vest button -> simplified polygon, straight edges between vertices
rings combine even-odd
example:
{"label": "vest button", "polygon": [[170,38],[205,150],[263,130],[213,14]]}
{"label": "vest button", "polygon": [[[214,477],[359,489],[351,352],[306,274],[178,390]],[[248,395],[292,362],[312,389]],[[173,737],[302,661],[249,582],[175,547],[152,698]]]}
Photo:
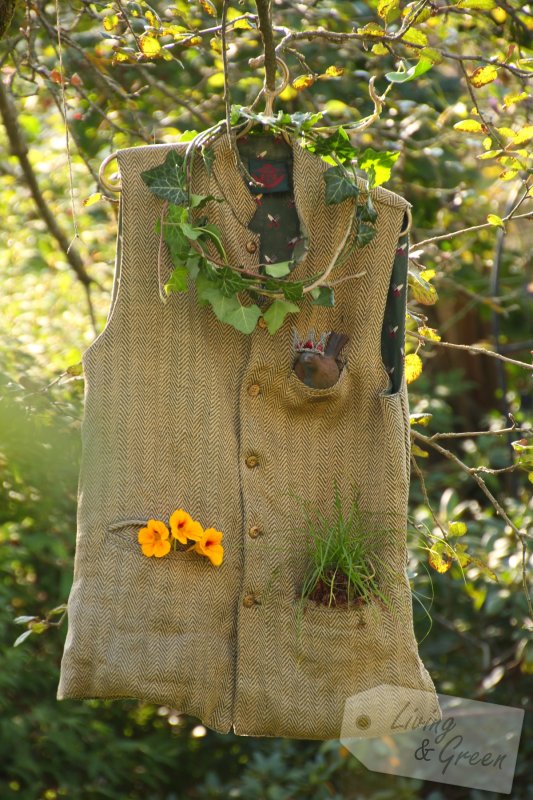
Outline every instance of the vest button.
{"label": "vest button", "polygon": [[259,526],[255,525],[249,528],[248,533],[251,538],[256,538],[261,534],[261,530]]}
{"label": "vest button", "polygon": [[260,386],[256,384],[253,384],[248,387],[248,395],[252,397],[256,397],[260,392],[261,391]]}
{"label": "vest button", "polygon": [[256,599],[254,595],[252,594],[248,594],[244,596],[243,600],[243,604],[246,608],[250,608],[256,603]]}
{"label": "vest button", "polygon": [[248,467],[251,468],[257,467],[259,463],[259,459],[255,455],[251,455],[246,458],[245,462]]}
{"label": "vest button", "polygon": [[264,316],[260,316],[257,323],[259,327],[265,329],[267,326],[267,324],[263,317]]}
{"label": "vest button", "polygon": [[253,241],[248,241],[246,244],[246,249],[248,253],[252,254],[256,252],[257,250],[257,244]]}

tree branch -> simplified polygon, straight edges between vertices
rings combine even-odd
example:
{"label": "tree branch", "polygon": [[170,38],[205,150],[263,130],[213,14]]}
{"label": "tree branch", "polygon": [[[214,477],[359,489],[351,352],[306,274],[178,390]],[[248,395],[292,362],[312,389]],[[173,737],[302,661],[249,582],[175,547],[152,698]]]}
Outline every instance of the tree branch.
{"label": "tree branch", "polygon": [[273,30],[272,25],[271,4],[271,0],[256,0],[259,26],[263,41],[265,64],[265,89],[269,92],[275,92],[276,62],[276,55]]}
{"label": "tree branch", "polygon": [[54,215],[47,204],[40,189],[36,176],[28,157],[28,148],[23,133],[18,124],[17,113],[11,96],[4,84],[0,79],[0,114],[8,137],[11,154],[18,159],[25,180],[37,208],[51,235],[55,239],[77,277],[86,289],[91,317],[94,324],[94,315],[89,293],[89,287],[91,283],[97,284],[97,281],[88,274],[78,251],[71,246],[64,232],[60,227]]}

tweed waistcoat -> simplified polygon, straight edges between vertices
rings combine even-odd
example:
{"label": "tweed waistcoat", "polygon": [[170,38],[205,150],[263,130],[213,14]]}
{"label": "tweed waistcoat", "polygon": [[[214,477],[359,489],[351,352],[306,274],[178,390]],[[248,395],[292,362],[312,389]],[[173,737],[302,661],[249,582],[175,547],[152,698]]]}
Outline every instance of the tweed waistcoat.
{"label": "tweed waistcoat", "polygon": [[[210,306],[197,303],[194,285],[162,302],[161,296],[173,266],[164,245],[158,270],[159,235],[155,228],[164,204],[146,187],[140,173],[162,163],[170,149],[183,150],[184,144],[131,147],[118,152],[122,188],[113,294],[105,328],[83,354],[85,392],[74,576],[68,602],[68,627],[56,698],[137,698],[162,704],[196,717],[210,729],[242,735],[327,739],[340,737],[346,700],[353,695],[385,684],[424,692],[421,721],[441,718],[433,683],[418,654],[413,627],[411,593],[406,572],[406,529],[410,466],[409,410],[406,384],[393,394],[380,351],[382,323],[394,258],[408,201],[381,186],[370,190],[377,217],[375,238],[335,269],[335,306],[313,306],[308,295],[299,314],[289,315],[274,336],[261,324],[248,336],[217,320]],[[344,498],[357,486],[362,507],[387,522],[387,532],[370,540],[379,557],[378,576],[391,607],[330,607],[309,602],[297,625],[297,603],[308,560],[297,495],[328,514],[333,510],[334,478]],[[368,184],[358,177],[361,196],[326,206],[323,175],[328,165],[294,141],[294,198],[308,249],[291,274],[294,279],[322,271],[338,251]],[[192,192],[224,199],[208,203],[203,211],[220,229],[229,262],[258,271],[259,235],[247,228],[257,206],[236,165],[226,136],[214,143],[215,159],[210,170],[197,155],[192,172]],[[171,552],[163,558],[144,557],[136,539],[141,523],[151,518],[165,520],[180,506],[204,526],[223,531],[224,561],[218,568],[194,552]],[[294,330],[304,337],[310,328],[343,332],[350,336],[338,381],[328,389],[314,389],[302,383],[292,369]]]}

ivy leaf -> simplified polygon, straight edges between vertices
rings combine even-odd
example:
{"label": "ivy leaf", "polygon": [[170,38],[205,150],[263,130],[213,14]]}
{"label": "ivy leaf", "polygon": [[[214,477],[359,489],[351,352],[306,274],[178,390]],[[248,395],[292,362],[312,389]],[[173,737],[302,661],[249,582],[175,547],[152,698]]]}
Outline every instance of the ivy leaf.
{"label": "ivy leaf", "polygon": [[255,304],[248,306],[243,306],[239,304],[239,307],[234,311],[229,312],[224,321],[231,325],[239,331],[246,334],[250,333],[256,328],[258,320],[262,313],[261,309]]}
{"label": "ivy leaf", "polygon": [[196,241],[203,233],[203,228],[195,227],[187,222],[182,222],[179,227],[187,238],[192,241]]}
{"label": "ivy leaf", "polygon": [[275,278],[279,278],[285,276],[291,272],[290,265],[290,261],[286,261],[282,262],[278,262],[266,265],[264,268],[265,273],[270,276]]}
{"label": "ivy leaf", "polygon": [[174,268],[169,280],[164,286],[164,290],[167,295],[173,292],[183,292],[188,290],[188,280],[189,272],[187,267],[178,266]]}
{"label": "ivy leaf", "polygon": [[359,189],[355,182],[351,180],[345,170],[341,167],[333,167],[324,172],[324,177],[326,185],[325,198],[325,202],[330,205],[339,203],[351,197],[356,198],[359,193]]}
{"label": "ivy leaf", "polygon": [[190,199],[190,207],[200,209],[207,203],[211,201],[223,202],[223,198],[217,198],[211,195],[206,196],[202,195],[191,194]]}
{"label": "ivy leaf", "polygon": [[394,164],[400,155],[399,151],[387,151],[377,152],[371,148],[367,148],[358,161],[359,167],[365,171],[369,177],[369,187],[374,187],[379,186],[390,179],[392,168]]}
{"label": "ivy leaf", "polygon": [[300,311],[299,306],[291,302],[284,299],[276,299],[263,315],[265,321],[270,334],[274,335],[282,325],[288,313],[295,313]]}
{"label": "ivy leaf", "polygon": [[358,228],[356,239],[356,242],[359,247],[363,247],[371,241],[374,237],[376,233],[375,229],[363,222],[361,222]]}
{"label": "ivy leaf", "polygon": [[376,221],[378,215],[373,205],[372,200],[369,194],[365,205],[361,206],[359,212],[358,216],[360,221],[368,221],[372,223]]}
{"label": "ivy leaf", "polygon": [[227,322],[227,316],[240,307],[240,304],[235,295],[229,296],[224,295],[220,287],[213,284],[202,290],[202,298],[209,301],[215,314],[220,321]]}
{"label": "ivy leaf", "polygon": [[234,295],[238,292],[246,288],[247,284],[246,280],[239,274],[227,267],[218,268],[217,283],[224,295],[229,296]]}
{"label": "ivy leaf", "polygon": [[350,139],[344,128],[340,127],[337,131],[329,136],[319,138],[315,141],[307,144],[307,149],[322,157],[334,155],[342,164],[346,161],[351,161],[357,154],[358,150],[352,146]]}
{"label": "ivy leaf", "polygon": [[332,287],[326,286],[319,286],[312,290],[310,294],[313,297],[312,304],[315,305],[331,307],[334,306],[334,291]]}
{"label": "ivy leaf", "polygon": [[321,120],[323,115],[322,112],[296,112],[290,115],[290,120],[294,126],[297,132],[310,130],[317,122]]}
{"label": "ivy leaf", "polygon": [[413,80],[422,75],[432,68],[434,63],[431,59],[422,57],[417,63],[417,64],[402,72],[391,72],[384,74],[387,80],[392,83],[404,83]]}
{"label": "ivy leaf", "polygon": [[303,296],[303,282],[290,282],[292,283],[283,284],[281,288],[283,293],[286,300],[291,301],[295,301],[300,300]]}
{"label": "ivy leaf", "polygon": [[188,199],[185,189],[186,182],[183,170],[183,157],[175,150],[171,150],[162,164],[149,170],[141,172],[141,177],[145,183],[155,195],[175,205],[185,205]]}
{"label": "ivy leaf", "polygon": [[208,176],[212,175],[211,174],[212,168],[215,158],[215,153],[213,149],[202,146],[201,153],[202,157]]}

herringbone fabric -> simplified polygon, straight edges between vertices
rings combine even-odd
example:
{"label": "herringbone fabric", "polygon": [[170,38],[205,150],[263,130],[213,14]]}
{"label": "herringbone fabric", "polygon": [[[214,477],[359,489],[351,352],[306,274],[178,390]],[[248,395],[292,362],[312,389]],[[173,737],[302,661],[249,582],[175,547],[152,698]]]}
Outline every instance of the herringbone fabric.
{"label": "herringbone fabric", "polygon": [[[145,185],[139,173],[163,162],[170,148],[183,149],[184,144],[131,147],[117,153],[122,183],[119,235],[112,305],[105,329],[84,353],[85,393],[74,580],[68,602],[68,625],[57,698],[139,698],[170,706],[200,719],[210,729],[244,735],[326,739],[339,737],[346,699],[383,683],[426,691],[428,700],[421,712],[427,722],[440,717],[433,683],[419,657],[413,628],[411,595],[406,573],[406,519],[410,469],[408,396],[405,380],[397,394],[387,394],[389,379],[380,354],[381,328],[394,257],[408,202],[380,186],[370,191],[378,215],[374,240],[333,271],[332,280],[365,272],[336,286],[334,307],[316,307],[307,300],[300,314],[289,316],[275,336],[260,326],[249,336],[219,322],[208,305],[198,305],[193,286],[161,303],[160,291],[173,266],[165,247],[160,277],[157,268],[159,238],[155,226],[163,205]],[[309,604],[298,625],[296,608],[307,563],[301,512],[294,495],[332,514],[335,479],[347,500],[356,485],[362,506],[393,529],[372,537],[381,589],[393,601],[390,611],[377,606],[338,608]],[[210,173],[199,156],[194,161],[192,192],[226,198],[224,203],[210,202],[203,212],[221,229],[229,262],[257,270],[259,257],[246,247],[259,238],[246,227],[257,207],[234,162],[227,136],[214,143],[216,158]],[[324,203],[324,162],[293,142],[295,201],[309,249],[292,274],[293,279],[322,271],[335,253],[354,214],[354,199],[330,207]],[[225,558],[219,568],[195,553],[172,553],[162,559],[144,557],[136,540],[140,525],[149,518],[165,520],[180,506],[206,527],[213,526],[224,533]],[[309,330],[347,332],[346,364],[333,388],[310,389],[292,372],[293,325],[303,337]],[[242,603],[249,594],[257,600],[250,606]],[[256,456],[257,466],[247,466],[248,456]]]}

